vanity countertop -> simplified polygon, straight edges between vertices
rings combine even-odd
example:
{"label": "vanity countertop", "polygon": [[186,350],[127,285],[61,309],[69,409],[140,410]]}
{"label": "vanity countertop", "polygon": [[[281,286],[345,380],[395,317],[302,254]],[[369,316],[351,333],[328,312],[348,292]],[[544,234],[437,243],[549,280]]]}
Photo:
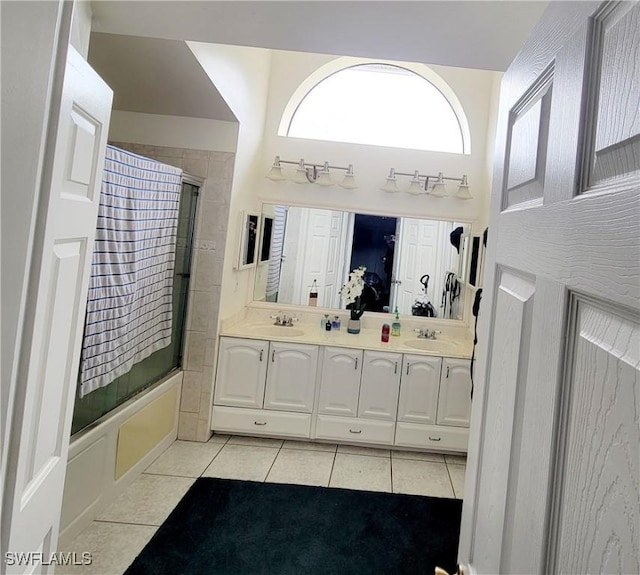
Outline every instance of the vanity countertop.
{"label": "vanity countertop", "polygon": [[363,328],[359,334],[348,334],[345,323],[339,330],[324,331],[317,323],[297,323],[290,327],[277,326],[270,323],[239,321],[222,329],[220,335],[225,336],[285,342],[393,352],[457,358],[471,358],[473,343],[472,339],[453,338],[442,335],[438,335],[436,340],[420,338],[413,331],[405,332],[399,336],[389,336],[389,342],[382,342],[380,329]]}

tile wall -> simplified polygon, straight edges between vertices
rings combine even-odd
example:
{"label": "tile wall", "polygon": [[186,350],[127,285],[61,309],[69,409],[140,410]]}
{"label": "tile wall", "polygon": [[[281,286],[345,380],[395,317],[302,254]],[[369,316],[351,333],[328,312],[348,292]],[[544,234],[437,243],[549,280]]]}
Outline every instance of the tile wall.
{"label": "tile wall", "polygon": [[197,150],[116,142],[109,142],[115,146],[181,168],[187,173],[205,180],[200,192],[195,235],[183,364],[184,375],[179,418],[178,439],[194,441],[207,441],[211,434],[209,420],[213,394],[215,345],[218,332],[218,320],[223,269],[223,260],[229,222],[229,207],[235,157],[234,153]]}

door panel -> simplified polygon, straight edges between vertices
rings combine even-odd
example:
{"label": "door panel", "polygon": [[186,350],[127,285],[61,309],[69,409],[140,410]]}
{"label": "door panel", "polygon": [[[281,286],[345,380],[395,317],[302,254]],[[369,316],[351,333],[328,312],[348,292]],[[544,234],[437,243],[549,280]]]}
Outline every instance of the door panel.
{"label": "door panel", "polygon": [[363,352],[359,350],[325,347],[319,398],[318,413],[356,417],[358,406],[358,400],[362,367],[362,360]]}
{"label": "door panel", "polygon": [[[4,510],[10,515],[10,529],[3,532],[4,548],[13,552],[42,551],[45,557],[56,549],[74,395],[76,384],[91,259],[94,240],[107,134],[113,93],[74,49],[69,46],[57,124],[52,122],[54,132],[48,146],[50,169],[43,177],[43,194],[38,212],[43,232],[34,243],[34,262],[36,266],[27,305],[29,312],[22,342],[18,384],[22,391],[16,399],[14,431],[20,442],[12,447],[14,465],[8,468]],[[39,570],[49,571],[45,566],[35,566]]]}
{"label": "door panel", "polygon": [[629,5],[613,7],[602,12],[596,23],[594,35],[602,49],[595,52],[593,64],[599,66],[600,80],[599,87],[596,92],[598,105],[597,116],[591,120],[595,122],[595,138],[592,160],[591,186],[603,181],[618,178],[623,175],[637,173],[640,168],[640,92],[637,88],[640,53],[640,3],[626,3]]}
{"label": "door panel", "polygon": [[[638,456],[640,399],[639,321],[640,281],[640,170],[638,149],[640,86],[640,6],[637,2],[597,3],[552,3],[503,78],[485,279],[479,326],[479,350],[472,413],[459,559],[478,573],[638,572],[640,513]],[[543,129],[544,102],[517,132],[517,118],[531,110],[548,85],[548,134]],[[536,195],[515,196],[536,181]]]}
{"label": "door panel", "polygon": [[318,347],[312,345],[270,342],[270,360],[268,366],[264,404],[265,409],[270,409],[311,413],[313,409],[313,402],[317,367]]}
{"label": "door panel", "polygon": [[478,530],[475,541],[476,553],[474,560],[480,566],[485,567],[485,572],[502,572],[499,566],[493,562],[501,556],[505,514],[508,501],[510,466],[504,465],[505,455],[511,453],[512,439],[515,431],[517,394],[524,392],[532,323],[532,314],[535,292],[534,280],[502,270],[500,274],[494,312],[495,316],[491,358],[487,378],[491,382],[492,400],[486,411],[485,433],[492,439],[484,449],[482,465],[484,472],[492,476],[492,481],[482,482],[478,490],[477,512],[483,526],[483,530]]}
{"label": "door panel", "polygon": [[469,427],[471,400],[471,386],[469,360],[444,358],[439,388],[437,419],[437,425],[447,425],[461,427]]}
{"label": "door panel", "polygon": [[[556,547],[551,567],[555,571],[568,564],[577,573],[640,573],[640,494],[638,490],[640,465],[640,323],[629,319],[626,310],[615,310],[604,302],[592,301],[576,296],[573,303],[568,350],[566,385],[563,389],[561,427],[560,435],[562,448],[558,458],[557,487],[552,525]],[[594,509],[587,516],[593,519],[585,521],[585,502]]]}
{"label": "door panel", "polygon": [[397,354],[385,352],[380,352],[365,350],[364,357],[358,405],[358,417],[395,421],[397,412],[400,377],[402,366],[402,354]]}
{"label": "door panel", "polygon": [[214,402],[217,405],[262,408],[263,404],[267,366],[268,348],[269,344],[265,341],[234,338],[221,338],[220,343]]}
{"label": "door panel", "polygon": [[404,354],[398,409],[398,421],[413,423],[428,424],[435,425],[436,419],[442,358]]}

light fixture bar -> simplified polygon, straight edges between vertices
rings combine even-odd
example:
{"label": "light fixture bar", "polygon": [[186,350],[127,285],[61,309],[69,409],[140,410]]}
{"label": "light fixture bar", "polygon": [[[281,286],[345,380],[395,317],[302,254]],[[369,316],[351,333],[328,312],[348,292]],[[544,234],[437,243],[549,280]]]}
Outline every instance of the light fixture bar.
{"label": "light fixture bar", "polygon": [[288,179],[282,173],[282,164],[296,165],[297,168],[293,177],[293,181],[300,184],[309,183],[316,183],[322,186],[330,186],[334,184],[330,177],[330,170],[344,170],[346,173],[342,182],[336,184],[346,189],[353,189],[357,188],[354,176],[353,164],[346,167],[342,166],[332,165],[327,162],[321,163],[306,162],[303,158],[297,161],[284,160],[276,156],[270,171],[265,176],[274,181],[280,181]]}
{"label": "light fixture bar", "polygon": [[[413,177],[431,179],[438,179],[440,176],[440,174],[436,175],[428,175],[412,173],[404,173],[395,171],[395,175]],[[457,181],[461,182],[466,179],[466,175],[460,178],[452,177],[442,176],[442,179],[445,180]]]}
{"label": "light fixture bar", "polygon": [[[321,168],[338,169],[348,171],[350,167],[346,167],[331,165],[326,162],[317,164],[304,161],[304,166],[310,168]],[[279,164],[284,164],[299,165],[301,160],[295,161],[290,161],[279,159]]]}
{"label": "light fixture bar", "polygon": [[[381,190],[390,193],[396,193],[401,191],[398,187],[396,180],[396,176],[403,176],[411,178],[409,186],[403,190],[408,193],[414,195],[428,195],[439,198],[447,197],[452,197],[463,200],[472,199],[466,173],[461,177],[444,176],[442,172],[436,175],[428,174],[420,174],[418,170],[412,173],[406,172],[399,172],[392,168]],[[446,189],[445,185],[445,181],[452,181],[459,182],[459,186],[454,194],[449,194]],[[434,182],[430,190],[430,180]]]}

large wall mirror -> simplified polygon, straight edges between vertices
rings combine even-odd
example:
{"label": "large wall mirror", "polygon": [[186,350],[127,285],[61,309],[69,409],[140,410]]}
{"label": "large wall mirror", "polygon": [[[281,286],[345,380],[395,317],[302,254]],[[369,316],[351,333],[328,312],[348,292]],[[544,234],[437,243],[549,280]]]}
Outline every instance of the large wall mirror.
{"label": "large wall mirror", "polygon": [[263,204],[262,222],[269,221],[269,238],[264,225],[253,300],[283,304],[307,305],[311,288],[315,280],[318,291],[318,307],[345,309],[339,293],[351,270],[359,266],[366,266],[364,296],[367,311],[393,311],[397,305],[400,314],[462,320],[464,288],[458,281],[462,271],[462,252],[470,225],[453,222],[348,212],[316,208]]}

